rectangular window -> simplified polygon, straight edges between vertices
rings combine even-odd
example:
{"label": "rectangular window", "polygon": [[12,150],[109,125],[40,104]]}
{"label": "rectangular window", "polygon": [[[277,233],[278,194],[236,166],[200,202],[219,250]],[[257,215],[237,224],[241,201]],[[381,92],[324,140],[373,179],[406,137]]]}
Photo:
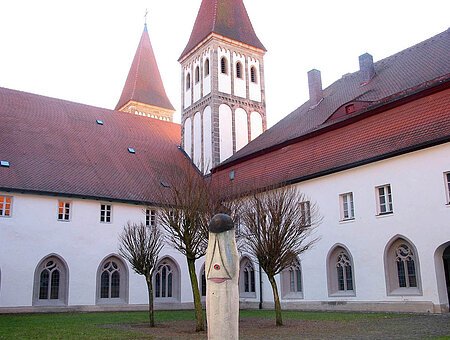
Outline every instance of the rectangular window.
{"label": "rectangular window", "polygon": [[58,220],[61,221],[69,221],[70,219],[70,209],[71,203],[67,201],[59,201],[58,204]]}
{"label": "rectangular window", "polygon": [[155,227],[156,225],[156,210],[152,209],[146,209],[146,226],[149,227]]}
{"label": "rectangular window", "polygon": [[0,217],[10,217],[11,215],[12,197],[10,196],[0,196]]}
{"label": "rectangular window", "polygon": [[310,225],[311,223],[311,218],[310,201],[305,201],[300,203],[300,210],[302,222],[302,224],[306,225]]}
{"label": "rectangular window", "polygon": [[341,216],[341,220],[347,220],[354,219],[354,210],[353,193],[351,192],[349,193],[341,194],[340,196]]}
{"label": "rectangular window", "polygon": [[100,218],[100,222],[107,223],[111,223],[111,216],[112,206],[109,204],[101,204]]}
{"label": "rectangular window", "polygon": [[448,173],[444,173],[445,183],[446,184],[447,204],[450,204],[450,172],[446,172]]}
{"label": "rectangular window", "polygon": [[388,183],[388,185],[384,185],[376,188],[378,197],[378,215],[393,213],[393,209],[392,196],[391,187]]}

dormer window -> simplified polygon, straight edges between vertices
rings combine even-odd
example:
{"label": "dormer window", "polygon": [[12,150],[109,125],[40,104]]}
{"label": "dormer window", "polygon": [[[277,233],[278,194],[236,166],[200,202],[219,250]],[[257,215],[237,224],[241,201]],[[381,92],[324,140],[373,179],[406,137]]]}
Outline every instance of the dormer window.
{"label": "dormer window", "polygon": [[221,73],[224,74],[228,74],[227,65],[227,59],[224,57],[222,57],[221,60]]}
{"label": "dormer window", "polygon": [[189,72],[186,77],[186,90],[189,90],[191,86],[191,77]]}
{"label": "dormer window", "polygon": [[241,62],[237,62],[236,65],[236,77],[240,79],[242,79],[242,66]]}
{"label": "dormer window", "polygon": [[252,83],[256,83],[258,82],[257,77],[256,67],[252,66],[250,70],[251,81]]}
{"label": "dormer window", "polygon": [[198,65],[195,69],[195,83],[198,83],[200,78],[200,70]]}
{"label": "dormer window", "polygon": [[345,105],[345,110],[346,114],[350,114],[356,111],[355,106],[354,104],[350,104],[346,106]]}
{"label": "dormer window", "polygon": [[204,63],[204,77],[205,77],[209,76],[210,72],[209,70],[210,66],[209,59],[206,59]]}

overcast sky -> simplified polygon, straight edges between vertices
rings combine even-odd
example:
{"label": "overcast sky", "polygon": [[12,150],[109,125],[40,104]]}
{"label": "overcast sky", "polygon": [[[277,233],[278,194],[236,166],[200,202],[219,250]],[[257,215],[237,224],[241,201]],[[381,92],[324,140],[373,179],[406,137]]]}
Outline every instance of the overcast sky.
{"label": "overcast sky", "polygon": [[[181,80],[180,66],[177,61],[189,38],[201,0],[80,0],[74,1],[40,0],[1,0],[0,5],[0,86],[107,108],[114,108],[119,98],[143,29],[145,9],[149,10],[147,21],[150,37],[168,96],[176,109],[175,120],[180,122]],[[358,70],[358,56],[368,51],[377,61],[439,33],[450,27],[450,0],[380,0],[376,1],[354,0],[307,0],[243,0],[258,36],[268,51],[265,57],[265,75],[268,124],[272,125],[308,99],[307,71],[313,68],[321,69],[324,88],[344,74]]]}

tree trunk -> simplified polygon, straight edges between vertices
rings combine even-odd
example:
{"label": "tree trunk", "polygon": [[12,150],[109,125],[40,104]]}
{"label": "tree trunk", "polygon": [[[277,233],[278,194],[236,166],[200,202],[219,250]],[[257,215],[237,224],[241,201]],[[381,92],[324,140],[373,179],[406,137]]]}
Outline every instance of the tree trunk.
{"label": "tree trunk", "polygon": [[198,282],[195,270],[195,260],[189,259],[187,258],[189,273],[193,295],[194,301],[195,312],[196,322],[196,330],[197,332],[205,330],[204,322],[203,313],[200,294]]}
{"label": "tree trunk", "polygon": [[274,300],[275,306],[276,322],[276,326],[281,326],[284,324],[282,323],[281,306],[278,291],[276,282],[273,276],[268,276],[270,282],[272,287]]}
{"label": "tree trunk", "polygon": [[149,323],[150,327],[155,327],[154,314],[154,309],[153,302],[154,298],[153,297],[153,293],[152,278],[150,277],[148,278],[146,278],[147,287],[148,291],[149,307]]}

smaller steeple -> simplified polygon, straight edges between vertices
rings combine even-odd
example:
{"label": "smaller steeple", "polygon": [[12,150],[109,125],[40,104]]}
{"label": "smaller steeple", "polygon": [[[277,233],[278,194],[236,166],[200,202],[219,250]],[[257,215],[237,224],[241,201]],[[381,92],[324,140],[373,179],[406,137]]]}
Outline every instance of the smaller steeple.
{"label": "smaller steeple", "polygon": [[121,111],[164,120],[173,121],[173,114],[175,110],[167,96],[149,37],[147,27],[147,23],[145,22],[143,32],[137,49],[127,78],[119,101],[115,109]]}

